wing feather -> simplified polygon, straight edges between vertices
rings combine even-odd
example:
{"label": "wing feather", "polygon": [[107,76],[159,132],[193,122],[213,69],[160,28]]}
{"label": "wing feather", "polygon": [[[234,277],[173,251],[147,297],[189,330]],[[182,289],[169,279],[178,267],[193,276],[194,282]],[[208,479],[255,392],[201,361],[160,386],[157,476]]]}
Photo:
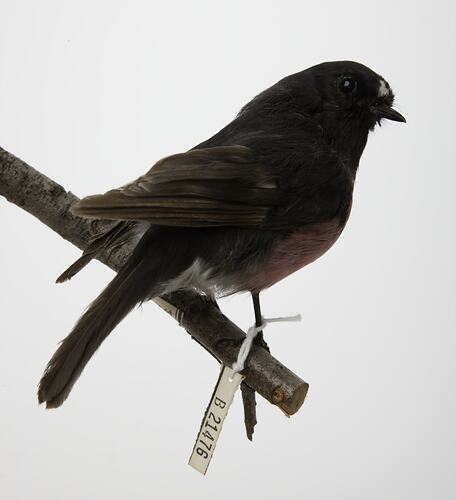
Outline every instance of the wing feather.
{"label": "wing feather", "polygon": [[73,212],[80,216],[106,219],[147,221],[155,224],[190,227],[221,226],[233,225],[238,226],[257,226],[266,220],[271,210],[281,205],[285,198],[285,193],[279,189],[276,176],[271,168],[258,163],[250,149],[242,146],[225,146],[195,150],[162,159],[145,174],[133,182],[103,194],[84,198],[73,207]]}

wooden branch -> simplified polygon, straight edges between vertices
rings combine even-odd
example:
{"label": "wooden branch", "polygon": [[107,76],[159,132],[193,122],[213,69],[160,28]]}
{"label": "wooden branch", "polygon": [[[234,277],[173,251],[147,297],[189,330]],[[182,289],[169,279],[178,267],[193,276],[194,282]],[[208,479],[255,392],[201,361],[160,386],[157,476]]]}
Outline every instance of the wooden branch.
{"label": "wooden branch", "polygon": [[[69,209],[78,199],[75,195],[0,147],[0,195],[33,215],[64,238],[81,249],[86,248],[93,234],[99,231],[104,222],[82,219],[72,215]],[[236,359],[239,346],[245,335],[239,328],[223,315],[217,307],[195,292],[180,291],[154,301],[178,320],[188,333],[225,364],[232,364]],[[296,413],[304,401],[309,385],[298,377],[262,348],[255,345],[249,356],[244,372],[247,384],[267,400],[281,409],[288,415]],[[103,256],[98,259],[117,272],[133,249],[127,244],[119,249]]]}

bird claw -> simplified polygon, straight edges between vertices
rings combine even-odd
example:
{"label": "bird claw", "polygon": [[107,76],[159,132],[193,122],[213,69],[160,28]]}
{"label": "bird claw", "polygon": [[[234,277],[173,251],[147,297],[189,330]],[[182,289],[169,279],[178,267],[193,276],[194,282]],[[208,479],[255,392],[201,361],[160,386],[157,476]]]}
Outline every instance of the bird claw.
{"label": "bird claw", "polygon": [[268,352],[270,353],[270,349],[267,343],[264,338],[263,332],[259,332],[255,338],[254,340],[254,344],[264,349]]}

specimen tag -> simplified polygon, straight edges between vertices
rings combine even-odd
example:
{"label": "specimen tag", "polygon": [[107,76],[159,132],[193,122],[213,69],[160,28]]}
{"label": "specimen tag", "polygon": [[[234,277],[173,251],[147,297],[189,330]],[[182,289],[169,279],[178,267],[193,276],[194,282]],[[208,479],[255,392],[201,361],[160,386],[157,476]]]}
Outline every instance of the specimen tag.
{"label": "specimen tag", "polygon": [[245,377],[238,373],[234,373],[232,369],[223,365],[210,402],[203,419],[199,433],[189,460],[189,465],[201,473],[205,474],[210,462],[225,419],[234,397],[234,395],[240,384]]}

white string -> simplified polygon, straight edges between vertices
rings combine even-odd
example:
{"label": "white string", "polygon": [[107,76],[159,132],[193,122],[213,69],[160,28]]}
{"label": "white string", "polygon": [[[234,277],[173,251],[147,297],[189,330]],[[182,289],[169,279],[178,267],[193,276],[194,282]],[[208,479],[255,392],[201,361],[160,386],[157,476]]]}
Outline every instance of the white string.
{"label": "white string", "polygon": [[262,318],[262,325],[258,326],[252,326],[247,330],[246,337],[241,345],[236,362],[232,365],[232,369],[234,373],[240,373],[244,368],[245,362],[249,354],[252,347],[253,341],[258,333],[264,329],[269,323],[280,322],[296,322],[301,321],[301,316],[302,315],[298,314],[293,316],[276,317],[272,318]]}

